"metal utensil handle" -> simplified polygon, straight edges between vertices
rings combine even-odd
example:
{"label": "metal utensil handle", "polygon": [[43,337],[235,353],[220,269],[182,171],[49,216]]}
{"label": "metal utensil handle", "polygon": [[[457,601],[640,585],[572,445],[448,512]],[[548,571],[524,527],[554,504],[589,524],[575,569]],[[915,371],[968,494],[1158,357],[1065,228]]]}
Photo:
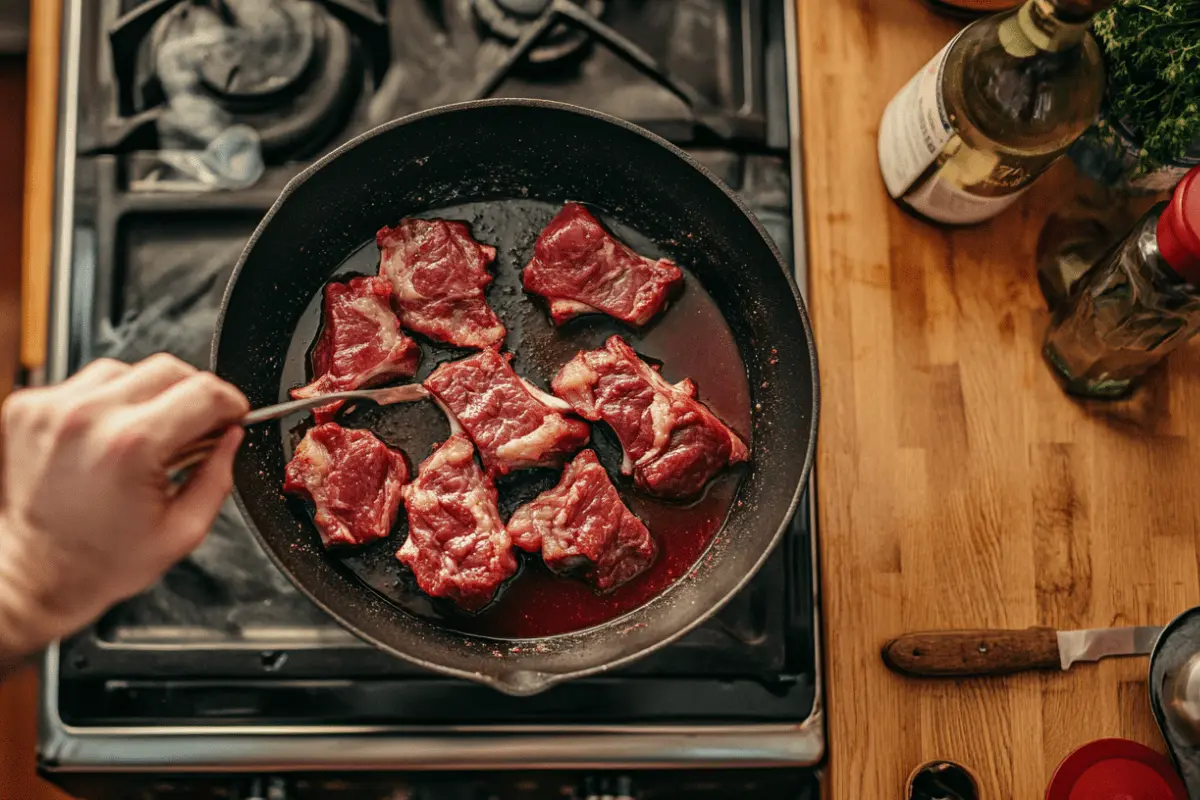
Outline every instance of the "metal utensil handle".
{"label": "metal utensil handle", "polygon": [[[290,414],[303,412],[339,401],[359,399],[377,399],[384,403],[412,402],[428,396],[428,392],[419,384],[407,384],[402,386],[355,390],[333,393],[275,404],[252,410],[240,421],[244,427],[281,418]],[[220,439],[224,430],[212,431],[204,437],[193,442],[178,452],[167,466],[167,475],[174,476],[204,461]]]}
{"label": "metal utensil handle", "polygon": [[266,406],[252,411],[243,418],[242,425],[247,426],[284,417],[290,414],[302,412],[340,401],[359,399],[373,400],[382,404],[391,404],[403,402],[411,402],[423,399],[430,393],[420,384],[415,383],[391,387],[353,390],[333,393]]}
{"label": "metal utensil handle", "polygon": [[266,406],[249,412],[242,420],[242,426],[249,426],[272,420],[281,418],[290,414],[302,412],[323,406],[340,400],[357,398],[365,393],[352,391],[295,400]]}
{"label": "metal utensil handle", "polygon": [[882,659],[890,669],[902,674],[923,677],[953,677],[1001,675],[1030,670],[1061,669],[1056,630],[1048,628],[1031,628],[1026,630],[989,630],[939,631],[910,633],[888,642],[882,649]]}

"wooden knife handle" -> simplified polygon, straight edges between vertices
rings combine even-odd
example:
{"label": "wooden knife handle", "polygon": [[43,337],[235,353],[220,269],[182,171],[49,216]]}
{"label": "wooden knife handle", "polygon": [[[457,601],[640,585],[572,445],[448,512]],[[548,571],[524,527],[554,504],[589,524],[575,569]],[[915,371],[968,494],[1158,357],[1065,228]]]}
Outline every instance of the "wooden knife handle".
{"label": "wooden knife handle", "polygon": [[1030,670],[1061,669],[1057,631],[1049,628],[1031,628],[1026,630],[993,630],[937,631],[906,634],[887,643],[882,650],[883,661],[892,670],[902,674],[924,677],[951,677],[1001,675]]}

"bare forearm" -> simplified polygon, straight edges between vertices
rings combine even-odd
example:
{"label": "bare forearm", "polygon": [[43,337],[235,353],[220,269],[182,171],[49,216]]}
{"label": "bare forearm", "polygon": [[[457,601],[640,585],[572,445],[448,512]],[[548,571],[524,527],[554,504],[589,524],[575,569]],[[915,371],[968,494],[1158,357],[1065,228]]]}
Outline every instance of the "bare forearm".
{"label": "bare forearm", "polygon": [[30,569],[19,551],[20,546],[5,520],[0,516],[0,680],[49,643],[48,622],[38,608],[33,576],[28,574]]}

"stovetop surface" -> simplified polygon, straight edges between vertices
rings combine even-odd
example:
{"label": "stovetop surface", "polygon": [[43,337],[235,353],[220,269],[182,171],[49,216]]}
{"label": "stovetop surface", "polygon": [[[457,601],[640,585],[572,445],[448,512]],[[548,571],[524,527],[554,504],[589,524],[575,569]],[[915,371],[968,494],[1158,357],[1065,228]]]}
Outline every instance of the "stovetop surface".
{"label": "stovetop surface", "polygon": [[[196,67],[209,87],[176,93],[158,50],[202,34],[210,13],[247,14],[249,0],[103,0],[83,3],[69,341],[64,343],[70,370],[103,355],[132,361],[163,349],[204,367],[224,285],[244,244],[284,183],[323,153],[373,125],[417,110],[485,95],[542,97],[587,105],[643,124],[684,146],[743,196],[786,255],[793,251],[783,0],[607,0],[601,19],[669,72],[668,89],[610,47],[561,18],[510,75],[504,70],[520,40],[520,17],[493,18],[497,8],[519,0],[283,0],[262,5],[312,8],[283,22],[286,35],[271,34],[258,61],[226,52]],[[291,724],[448,726],[523,723],[546,725],[714,724],[804,720],[813,708],[815,673],[811,534],[807,497],[788,536],[749,587],[708,623],[679,642],[617,673],[564,685],[535,698],[512,699],[485,688],[432,675],[360,644],[301,596],[264,556],[230,501],[203,545],[146,593],[116,607],[95,626],[62,644],[58,663],[58,710],[65,722],[78,726]],[[203,119],[252,124],[261,130],[264,174],[248,187],[207,191],[160,153],[196,150],[197,131],[187,129],[187,104],[205,92],[221,101]],[[295,80],[281,89],[266,72]]]}

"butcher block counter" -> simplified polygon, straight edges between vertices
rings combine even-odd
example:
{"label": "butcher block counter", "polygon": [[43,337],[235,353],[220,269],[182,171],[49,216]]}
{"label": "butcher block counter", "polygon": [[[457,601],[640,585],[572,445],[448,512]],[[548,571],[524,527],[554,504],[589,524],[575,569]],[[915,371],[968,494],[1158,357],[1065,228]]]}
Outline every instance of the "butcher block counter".
{"label": "butcher block counter", "polygon": [[1047,315],[1036,282],[1033,252],[1046,216],[1082,186],[1069,163],[1061,163],[1011,211],[978,228],[950,231],[913,220],[888,199],[877,170],[876,137],[880,115],[892,96],[959,28],[913,0],[798,0],[799,38],[810,279],[809,294],[820,362],[822,404],[817,466],[829,745],[829,797],[838,800],[900,798],[909,771],[926,760],[948,758],[972,768],[988,800],[1041,798],[1058,762],[1077,746],[1101,737],[1125,736],[1166,752],[1147,703],[1147,658],[1111,659],[1061,672],[961,681],[913,681],[889,673],[878,656],[883,642],[904,632],[925,629],[1046,626],[1071,628],[1163,623],[1200,600],[1197,554],[1200,521],[1200,349],[1193,345],[1170,359],[1129,402],[1085,405],[1064,397],[1039,355]]}

